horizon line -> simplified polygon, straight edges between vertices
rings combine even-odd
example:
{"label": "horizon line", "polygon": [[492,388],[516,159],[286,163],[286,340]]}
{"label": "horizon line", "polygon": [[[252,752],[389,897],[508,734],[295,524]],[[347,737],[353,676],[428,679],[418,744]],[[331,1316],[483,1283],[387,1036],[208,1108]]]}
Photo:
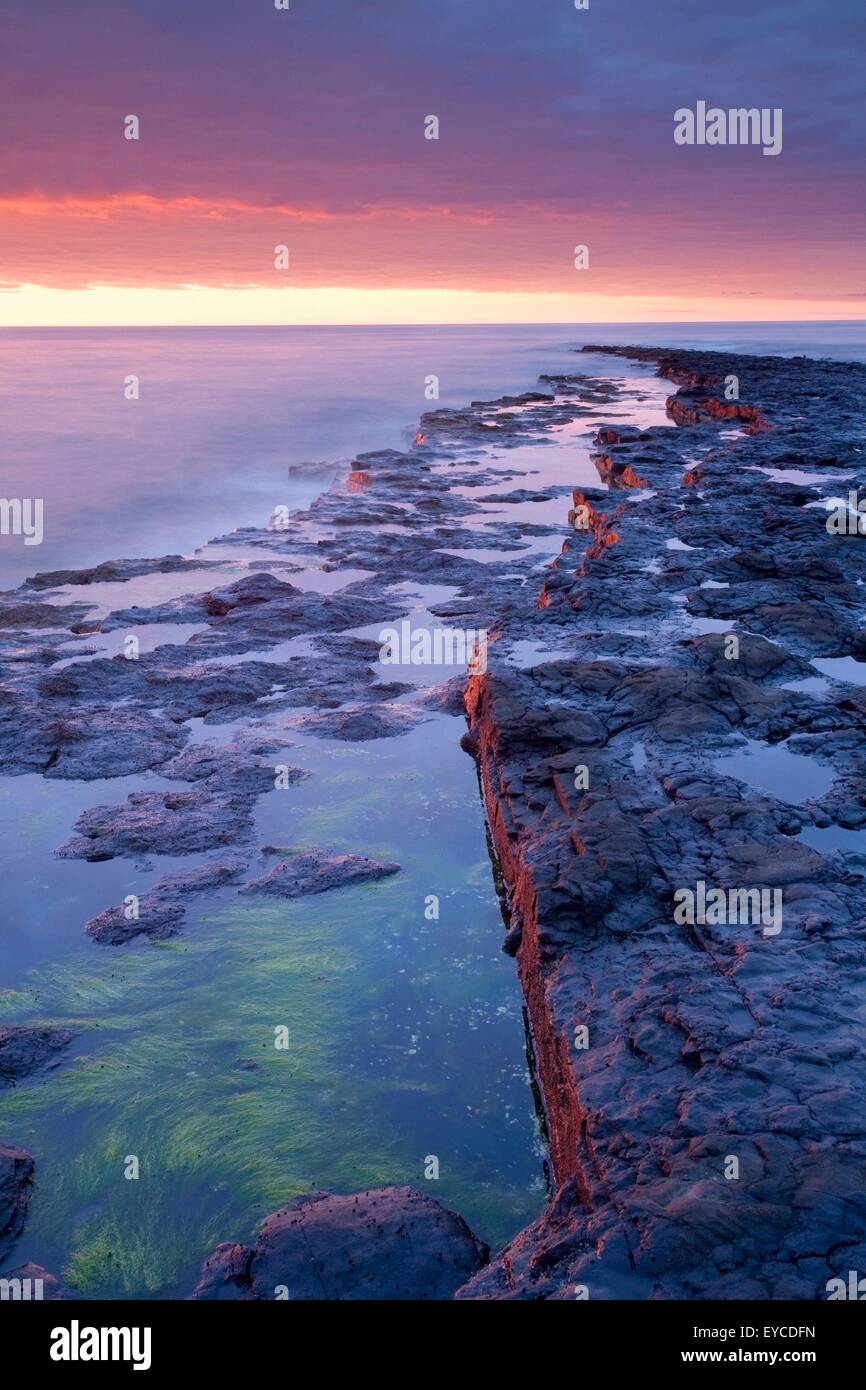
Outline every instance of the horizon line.
{"label": "horizon line", "polygon": [[708,327],[722,327],[737,324],[741,325],[774,327],[790,324],[811,324],[829,326],[860,325],[866,328],[866,317],[829,319],[804,317],[767,319],[732,318],[728,319],[660,319],[656,318],[625,320],[609,319],[567,320],[459,320],[449,321],[435,320],[342,322],[248,323],[227,322],[223,323],[110,323],[0,324],[0,332],[18,333],[32,331],[132,330],[157,331],[168,329],[221,331],[227,329],[244,329],[278,331],[286,329],[431,328],[555,328],[610,327],[615,328],[652,326],[669,327],[701,325]]}

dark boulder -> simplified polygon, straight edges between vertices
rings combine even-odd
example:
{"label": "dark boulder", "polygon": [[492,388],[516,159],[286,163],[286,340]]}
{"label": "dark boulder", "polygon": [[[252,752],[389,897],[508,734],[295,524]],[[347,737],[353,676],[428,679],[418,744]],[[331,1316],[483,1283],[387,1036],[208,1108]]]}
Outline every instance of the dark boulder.
{"label": "dark boulder", "polygon": [[33,1157],[23,1149],[11,1144],[0,1142],[0,1262],[6,1257],[23,1229],[30,1196],[34,1167]]}
{"label": "dark boulder", "polygon": [[246,894],[266,894],[279,897],[294,898],[379,879],[399,872],[400,866],[394,863],[376,861],[358,855],[329,855],[317,850],[309,850],[281,860],[266,875],[248,882],[240,891]]}
{"label": "dark boulder", "polygon": [[193,1296],[197,1299],[386,1300],[447,1300],[488,1261],[489,1249],[475,1237],[463,1219],[415,1189],[390,1187],[345,1196],[317,1193],[302,1196],[267,1218],[252,1249],[238,1244],[221,1244],[203,1264],[200,1281]]}
{"label": "dark boulder", "polygon": [[0,1026],[0,1084],[14,1085],[17,1080],[27,1076],[47,1063],[72,1040],[74,1034],[70,1030],[62,1028],[21,1026]]}

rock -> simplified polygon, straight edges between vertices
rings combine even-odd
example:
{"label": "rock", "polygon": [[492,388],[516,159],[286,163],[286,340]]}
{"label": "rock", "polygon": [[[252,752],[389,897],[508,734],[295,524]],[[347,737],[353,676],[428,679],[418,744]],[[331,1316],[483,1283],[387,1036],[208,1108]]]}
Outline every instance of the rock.
{"label": "rock", "polygon": [[128,917],[129,906],[110,907],[87,922],[85,930],[94,940],[104,944],[123,945],[140,935],[155,939],[164,939],[174,934],[183,922],[186,912],[186,898],[235,881],[247,867],[246,863],[238,863],[207,865],[194,870],[166,875],[152,888],[139,897],[136,916]]}
{"label": "rock", "polygon": [[0,629],[24,630],[43,629],[69,629],[72,624],[80,621],[91,606],[86,604],[66,605],[57,605],[15,601],[8,603],[0,603]]}
{"label": "rock", "polygon": [[61,858],[81,858],[94,862],[120,856],[132,857],[144,854],[180,855],[207,851],[231,845],[248,837],[251,827],[252,798],[197,791],[134,792],[119,806],[102,805],[84,812],[74,824],[79,834],[54,852]]}
{"label": "rock", "polygon": [[[234,654],[284,642],[293,637],[344,630],[386,621],[390,612],[379,603],[339,594],[329,596],[302,590],[265,572],[258,572],[210,593],[185,595],[147,608],[135,607],[114,611],[101,622],[101,629],[105,632],[147,624],[176,623],[208,624],[208,629],[193,636],[186,645],[189,654],[202,659],[213,656]],[[232,680],[231,672],[225,670],[223,679]]]}
{"label": "rock", "polygon": [[402,706],[379,705],[375,707],[336,711],[309,715],[289,722],[289,726],[297,728],[316,736],[354,742],[358,742],[398,736],[408,733],[426,718],[424,714]]}
{"label": "rock", "polygon": [[187,559],[178,555],[170,555],[155,559],[135,559],[108,561],[87,569],[70,569],[39,573],[27,579],[21,587],[25,589],[47,590],[65,586],[82,586],[97,583],[117,583],[148,574],[179,572],[189,570],[201,570],[216,566],[219,562],[202,559]]}
{"label": "rock", "polygon": [[241,608],[268,602],[275,599],[303,598],[303,591],[287,582],[278,579],[266,571],[247,576],[230,585],[204,595],[203,602],[207,612],[214,616],[223,616],[237,608]]}
{"label": "rock", "polygon": [[451,678],[442,685],[433,687],[425,692],[418,701],[422,705],[455,716],[463,716],[465,712],[465,694],[468,677],[464,675],[458,675]]}
{"label": "rock", "polygon": [[44,1066],[69,1044],[75,1035],[72,1031],[64,1028],[48,1027],[18,1026],[0,1026],[0,1084],[11,1085]]}
{"label": "rock", "polygon": [[54,745],[42,770],[45,776],[69,780],[94,780],[128,776],[159,766],[178,752],[185,742],[186,732],[165,720],[140,711],[94,711],[81,718],[71,717],[55,721],[50,729]]}
{"label": "rock", "polygon": [[373,881],[398,873],[400,868],[399,864],[375,861],[358,855],[330,855],[318,850],[307,850],[283,859],[266,874],[245,884],[239,891],[245,894],[264,894],[281,897],[292,898],[320,893],[365,882]]}
{"label": "rock", "polygon": [[257,761],[241,746],[195,744],[161,767],[161,775],[167,778],[195,783],[213,791],[235,796],[255,796],[274,789],[278,766],[281,770],[281,785],[293,785],[310,775],[303,769],[285,764],[278,757],[266,765]]}
{"label": "rock", "polygon": [[[759,468],[862,468],[854,449],[854,402],[866,388],[864,366],[645,349],[610,349],[649,362],[684,387],[668,406],[680,429],[627,442],[605,435],[613,476],[630,466],[656,493],[650,508],[593,498],[588,534],[569,537],[536,594],[535,632],[554,624],[582,657],[507,672],[492,644],[488,673],[467,684],[468,747],[476,759],[511,914],[505,949],[515,952],[529,1012],[558,1195],[550,1207],[458,1292],[459,1299],[572,1299],[581,1284],[593,1299],[821,1299],[842,1251],[866,1243],[866,1204],[851,1201],[865,1153],[866,1082],[856,1024],[866,951],[861,877],[841,854],[819,852],[796,837],[803,823],[865,824],[866,706],[841,687],[814,696],[785,690],[781,683],[815,676],[807,658],[856,650],[866,550],[829,535],[807,489],[771,482]],[[758,743],[757,773],[780,743],[833,769],[835,781],[814,803],[797,783],[796,762],[775,797],[719,772],[715,760],[734,745],[732,732]],[[699,881],[728,892],[780,893],[778,930],[737,912],[676,927],[674,897]],[[730,371],[749,383],[756,403],[729,410],[707,392]],[[690,634],[692,615],[731,624],[740,648],[731,660],[723,632]],[[497,619],[506,643],[527,635],[526,614],[516,602]],[[700,495],[679,491],[684,464],[700,448]],[[728,418],[746,424],[746,432],[705,445]],[[738,1182],[724,1180],[730,1156],[738,1158]]]}
{"label": "rock", "polygon": [[33,1157],[23,1149],[11,1144],[0,1141],[0,1263],[4,1260],[23,1229],[29,1201],[34,1169]]}
{"label": "rock", "polygon": [[[765,638],[746,632],[738,633],[738,651],[736,671],[749,679],[762,682],[771,679],[789,681],[814,675],[814,669],[807,663]],[[732,660],[724,654],[727,647],[725,634],[711,633],[689,640],[686,645],[693,651],[699,664],[718,674],[732,674]]]}
{"label": "rock", "polygon": [[261,1299],[403,1301],[445,1300],[487,1261],[489,1249],[474,1236],[462,1218],[411,1187],[392,1187],[343,1196],[319,1192],[298,1198],[266,1219],[253,1248],[228,1244],[219,1246],[203,1265],[194,1299]]}

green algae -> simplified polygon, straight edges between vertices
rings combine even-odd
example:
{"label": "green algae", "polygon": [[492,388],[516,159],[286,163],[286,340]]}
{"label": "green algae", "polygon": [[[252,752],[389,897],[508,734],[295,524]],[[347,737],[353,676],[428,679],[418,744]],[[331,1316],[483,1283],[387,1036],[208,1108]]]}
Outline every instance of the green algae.
{"label": "green algae", "polygon": [[[399,758],[391,768],[351,749],[323,792],[278,802],[279,793],[261,800],[259,843],[361,846],[356,813],[363,806],[363,852],[400,860],[402,873],[378,883],[291,903],[219,893],[204,912],[190,912],[183,936],[116,950],[78,941],[61,963],[30,972],[24,989],[4,1001],[7,1018],[40,1016],[76,1033],[57,1070],[43,1072],[2,1097],[2,1133],[31,1149],[38,1166],[27,1231],[16,1249],[16,1260],[33,1259],[56,1272],[85,1297],[173,1297],[190,1293],[202,1259],[222,1240],[249,1241],[262,1218],[302,1192],[323,1188],[345,1192],[390,1184],[415,1184],[464,1215],[480,1236],[496,1246],[539,1212],[544,1196],[513,966],[498,951],[502,928],[467,764],[448,759],[433,741],[428,755],[439,760],[437,791],[423,796]],[[424,899],[440,890],[440,920],[425,920]],[[428,1154],[439,1158],[440,1180],[424,1180]],[[288,1028],[289,1048],[275,1047],[277,1028]],[[138,1178],[124,1176],[133,1155],[138,1161]],[[335,772],[328,749],[319,774]]]}

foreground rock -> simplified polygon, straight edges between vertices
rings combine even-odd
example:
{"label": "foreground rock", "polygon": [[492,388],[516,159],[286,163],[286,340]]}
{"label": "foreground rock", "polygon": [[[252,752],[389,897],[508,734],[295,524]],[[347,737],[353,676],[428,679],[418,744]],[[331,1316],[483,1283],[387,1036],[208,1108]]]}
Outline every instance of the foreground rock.
{"label": "foreground rock", "polygon": [[400,872],[400,867],[397,863],[380,862],[358,855],[329,855],[316,850],[310,850],[282,859],[264,876],[251,880],[240,891],[246,894],[265,894],[278,897],[291,898],[321,893],[360,883],[378,880]]}
{"label": "foreground rock", "polygon": [[12,1144],[0,1142],[0,1262],[6,1257],[23,1229],[29,1201],[34,1169],[33,1157],[24,1150]]}
{"label": "foreground rock", "polygon": [[9,629],[13,631],[41,629],[53,630],[68,628],[72,623],[80,621],[87,612],[88,605],[73,605],[57,606],[50,604],[31,603],[14,599],[8,603],[0,599],[0,630]]}
{"label": "foreground rock", "polygon": [[57,1055],[70,1043],[74,1035],[71,1030],[52,1027],[6,1026],[0,1028],[0,1084],[12,1085],[56,1059]]}
{"label": "foreground rock", "polygon": [[246,870],[246,863],[238,863],[207,865],[192,871],[167,875],[139,898],[135,905],[129,903],[109,908],[86,923],[86,931],[94,940],[104,944],[122,945],[142,935],[154,940],[164,939],[174,934],[182,924],[186,914],[186,898],[234,881]]}
{"label": "foreground rock", "polygon": [[389,1300],[446,1300],[486,1263],[489,1252],[460,1217],[414,1189],[390,1187],[346,1196],[315,1193],[299,1198],[266,1219],[253,1248],[237,1244],[221,1244],[204,1263],[194,1299]]}

